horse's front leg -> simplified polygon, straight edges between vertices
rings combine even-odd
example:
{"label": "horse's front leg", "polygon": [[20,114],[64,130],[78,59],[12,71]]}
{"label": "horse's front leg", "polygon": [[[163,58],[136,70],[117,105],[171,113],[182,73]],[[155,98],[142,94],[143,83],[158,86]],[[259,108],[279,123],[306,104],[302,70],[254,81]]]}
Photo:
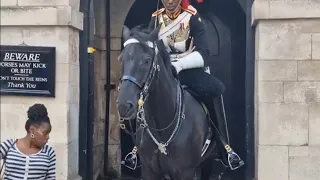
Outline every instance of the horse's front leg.
{"label": "horse's front leg", "polygon": [[142,180],[163,180],[163,176],[160,175],[155,173],[154,172],[150,170],[150,168],[141,166],[141,176]]}
{"label": "horse's front leg", "polygon": [[170,175],[171,180],[197,180],[197,179],[196,175],[195,177],[196,169],[189,169],[187,170],[183,170],[178,172],[172,173]]}
{"label": "horse's front leg", "polygon": [[201,167],[197,167],[195,171],[193,180],[201,180],[202,176],[202,171]]}

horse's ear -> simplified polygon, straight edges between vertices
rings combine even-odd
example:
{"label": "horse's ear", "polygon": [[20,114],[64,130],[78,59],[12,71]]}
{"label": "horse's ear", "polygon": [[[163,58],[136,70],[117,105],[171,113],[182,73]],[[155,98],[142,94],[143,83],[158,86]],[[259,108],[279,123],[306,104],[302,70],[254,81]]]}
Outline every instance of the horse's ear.
{"label": "horse's ear", "polygon": [[123,42],[127,41],[130,37],[130,30],[125,24],[122,31]]}
{"label": "horse's ear", "polygon": [[163,42],[163,40],[158,40],[160,41],[156,41],[156,43],[158,47],[159,53],[161,54],[162,58],[164,64],[167,69],[171,68],[171,62],[169,54],[166,50],[165,46]]}
{"label": "horse's ear", "polygon": [[150,30],[150,33],[153,29],[154,31],[155,25],[155,18],[152,18],[150,22],[149,21],[148,30]]}
{"label": "horse's ear", "polygon": [[149,35],[149,39],[150,41],[154,41],[158,39],[158,36],[161,26],[158,26],[157,28],[152,31]]}

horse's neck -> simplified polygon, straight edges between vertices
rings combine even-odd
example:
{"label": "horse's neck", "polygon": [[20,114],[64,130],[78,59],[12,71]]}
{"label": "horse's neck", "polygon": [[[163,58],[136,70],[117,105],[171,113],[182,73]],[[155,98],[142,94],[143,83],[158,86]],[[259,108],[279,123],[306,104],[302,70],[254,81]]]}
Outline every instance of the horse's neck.
{"label": "horse's neck", "polygon": [[[146,103],[147,113],[148,118],[147,120],[150,125],[151,126],[159,129],[167,127],[174,119],[177,106],[177,101],[176,103],[177,95],[177,91],[178,85],[171,72],[167,72],[167,70],[164,66],[160,67],[159,76],[157,82],[155,82],[155,87],[152,92],[150,92],[148,99]],[[171,127],[166,131],[169,131],[173,129],[174,125]],[[169,134],[167,132],[165,134]]]}

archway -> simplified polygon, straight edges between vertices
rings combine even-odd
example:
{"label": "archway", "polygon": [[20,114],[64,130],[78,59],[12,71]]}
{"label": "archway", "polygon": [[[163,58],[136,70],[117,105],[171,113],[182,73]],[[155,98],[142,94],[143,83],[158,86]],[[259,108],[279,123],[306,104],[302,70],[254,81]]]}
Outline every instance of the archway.
{"label": "archway", "polygon": [[[211,69],[212,73],[222,80],[225,84],[227,88],[225,95],[225,100],[226,112],[229,123],[229,127],[231,142],[233,146],[242,158],[246,160],[245,133],[245,76],[246,54],[246,15],[241,6],[237,0],[225,0],[221,1],[205,0],[203,4],[192,4],[197,8],[200,13],[206,20],[211,22],[211,27],[207,27],[212,31],[216,31],[216,36],[210,36],[211,47],[215,50],[212,57]],[[124,24],[130,28],[140,24],[145,24],[149,22],[152,14],[157,8],[157,4],[158,0],[136,0],[128,13]],[[122,132],[121,135],[121,147],[122,157],[124,157],[131,149],[133,145],[130,137],[126,134]],[[243,168],[237,171],[228,173],[229,179],[244,180],[245,168]],[[122,176],[140,177],[139,169],[134,172],[122,166]],[[144,10],[140,10],[142,6]]]}

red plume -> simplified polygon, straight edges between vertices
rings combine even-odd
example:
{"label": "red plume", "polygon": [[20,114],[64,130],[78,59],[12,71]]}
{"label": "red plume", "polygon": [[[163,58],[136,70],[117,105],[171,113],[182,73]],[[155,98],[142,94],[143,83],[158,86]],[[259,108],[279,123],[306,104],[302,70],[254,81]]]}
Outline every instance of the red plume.
{"label": "red plume", "polygon": [[[181,2],[181,6],[186,9],[191,3],[190,4],[190,0],[182,0]],[[197,3],[202,3],[205,1],[203,0],[196,0]]]}
{"label": "red plume", "polygon": [[187,9],[190,4],[190,0],[182,0],[181,3],[182,8]]}

